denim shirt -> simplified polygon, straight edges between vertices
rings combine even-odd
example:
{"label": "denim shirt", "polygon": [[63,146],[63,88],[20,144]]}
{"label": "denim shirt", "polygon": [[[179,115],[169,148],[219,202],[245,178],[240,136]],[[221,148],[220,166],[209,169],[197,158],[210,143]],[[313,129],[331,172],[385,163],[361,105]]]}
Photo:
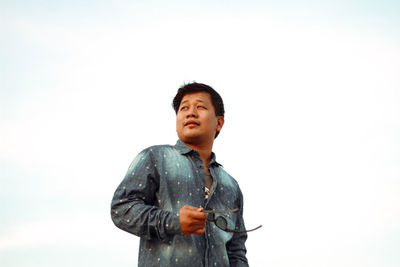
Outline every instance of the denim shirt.
{"label": "denim shirt", "polygon": [[246,255],[245,242],[247,238],[247,233],[238,233],[226,232],[220,229],[211,221],[206,221],[205,233],[200,235],[196,234],[183,235],[179,220],[179,210],[185,205],[217,210],[240,208],[238,212],[230,213],[218,213],[217,216],[224,216],[228,223],[229,229],[245,229],[243,218],[243,197],[237,182],[216,162],[214,152],[208,167],[213,178],[213,183],[209,197],[205,200],[205,175],[203,163],[199,153],[179,140],[175,146],[167,145],[162,145],[150,147],[142,151],[132,162],[125,177],[116,190],[111,205],[111,216],[115,225],[121,229],[140,237],[140,244],[138,266],[248,266]]}

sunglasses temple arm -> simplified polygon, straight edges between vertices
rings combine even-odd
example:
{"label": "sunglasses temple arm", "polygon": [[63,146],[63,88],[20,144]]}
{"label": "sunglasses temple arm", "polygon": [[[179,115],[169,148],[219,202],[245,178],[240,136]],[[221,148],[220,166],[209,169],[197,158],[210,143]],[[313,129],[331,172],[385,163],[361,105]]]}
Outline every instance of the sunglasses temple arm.
{"label": "sunglasses temple arm", "polygon": [[249,232],[250,232],[258,229],[262,227],[262,225],[257,226],[256,228],[249,230],[246,231]]}
{"label": "sunglasses temple arm", "polygon": [[241,233],[254,231],[262,227],[262,225],[257,226],[256,228],[249,230],[227,230],[230,232],[234,232]]}
{"label": "sunglasses temple arm", "polygon": [[225,213],[236,212],[240,209],[238,208],[234,208],[236,209],[226,210],[203,210],[203,213]]}

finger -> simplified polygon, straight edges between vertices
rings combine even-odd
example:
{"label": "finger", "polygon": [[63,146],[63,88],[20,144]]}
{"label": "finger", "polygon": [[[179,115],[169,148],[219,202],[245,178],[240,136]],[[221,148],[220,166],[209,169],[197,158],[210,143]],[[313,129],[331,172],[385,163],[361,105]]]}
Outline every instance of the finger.
{"label": "finger", "polygon": [[179,212],[180,214],[181,215],[185,217],[202,217],[200,216],[204,213],[202,212],[197,211],[197,208],[194,209],[190,208],[183,207]]}
{"label": "finger", "polygon": [[192,222],[195,223],[193,224],[200,228],[204,228],[206,224],[206,220],[202,221],[196,221]]}
{"label": "finger", "polygon": [[205,229],[205,225],[201,224],[192,224],[194,225],[190,225],[190,226],[187,230],[192,232],[192,233],[196,232],[200,230],[204,230]]}
{"label": "finger", "polygon": [[202,227],[204,226],[206,222],[204,221],[188,221],[186,225],[190,227]]}
{"label": "finger", "polygon": [[198,229],[192,233],[196,234],[203,234],[205,232],[204,228],[200,228],[202,229]]}
{"label": "finger", "polygon": [[191,219],[186,221],[191,225],[205,225],[206,223],[206,219]]}
{"label": "finger", "polygon": [[194,219],[204,220],[206,219],[208,215],[207,213],[199,212],[195,211],[197,212],[190,212],[190,216]]}
{"label": "finger", "polygon": [[199,208],[194,206],[188,205],[183,206],[188,210],[194,211],[198,211],[199,209]]}
{"label": "finger", "polygon": [[194,229],[197,228],[204,228],[205,226],[205,222],[199,221],[193,221],[189,224],[190,228]]}
{"label": "finger", "polygon": [[205,223],[207,219],[206,217],[192,217],[188,218],[188,221],[196,222],[197,223]]}

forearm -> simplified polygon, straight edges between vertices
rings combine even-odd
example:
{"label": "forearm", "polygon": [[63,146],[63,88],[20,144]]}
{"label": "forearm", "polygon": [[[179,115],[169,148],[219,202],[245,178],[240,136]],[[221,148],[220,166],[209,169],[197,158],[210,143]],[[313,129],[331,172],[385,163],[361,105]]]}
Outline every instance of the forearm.
{"label": "forearm", "polygon": [[169,241],[173,235],[182,233],[179,222],[179,218],[175,212],[163,210],[155,206],[147,205],[140,200],[134,200],[126,202],[122,201],[118,197],[114,197],[111,209],[111,216],[115,225],[119,228],[130,233],[149,240],[154,239],[165,242]]}

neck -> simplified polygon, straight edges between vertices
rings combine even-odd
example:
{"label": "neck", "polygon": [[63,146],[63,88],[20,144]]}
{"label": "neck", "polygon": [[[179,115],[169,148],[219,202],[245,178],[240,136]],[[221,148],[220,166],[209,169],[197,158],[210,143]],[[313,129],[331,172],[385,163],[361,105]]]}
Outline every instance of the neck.
{"label": "neck", "polygon": [[197,144],[185,143],[189,146],[199,152],[199,153],[201,157],[205,168],[207,168],[208,165],[211,159],[211,155],[213,144],[213,142],[209,143],[211,144]]}

